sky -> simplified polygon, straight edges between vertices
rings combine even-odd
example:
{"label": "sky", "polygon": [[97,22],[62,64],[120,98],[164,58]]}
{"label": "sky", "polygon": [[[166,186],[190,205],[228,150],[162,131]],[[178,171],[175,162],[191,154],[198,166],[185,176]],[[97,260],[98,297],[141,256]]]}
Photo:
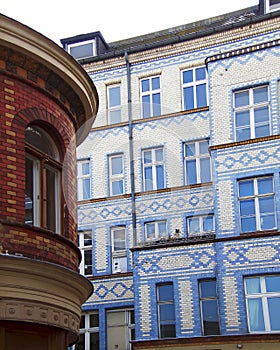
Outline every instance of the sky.
{"label": "sky", "polygon": [[142,0],[138,1],[128,0],[48,0],[44,1],[34,0],[1,0],[0,9],[0,13],[12,18],[26,25],[39,32],[61,46],[60,39],[66,38],[81,34],[100,31],[107,43],[162,30],[219,15],[258,4],[258,0],[167,0]]}

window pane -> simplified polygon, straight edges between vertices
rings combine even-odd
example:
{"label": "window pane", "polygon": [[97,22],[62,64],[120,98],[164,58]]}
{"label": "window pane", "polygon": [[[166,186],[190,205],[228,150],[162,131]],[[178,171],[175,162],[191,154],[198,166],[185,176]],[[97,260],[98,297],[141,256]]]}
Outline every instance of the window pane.
{"label": "window pane", "polygon": [[84,350],[85,348],[85,334],[80,334],[79,337],[78,343],[75,344],[75,350]]}
{"label": "window pane", "polygon": [[184,71],[183,74],[183,83],[188,83],[193,82],[193,71],[191,70],[186,70],[188,71]]}
{"label": "window pane", "polygon": [[90,169],[88,161],[87,163],[82,163],[82,175],[89,175],[90,173]]}
{"label": "window pane", "polygon": [[121,110],[119,109],[115,110],[113,110],[109,112],[109,123],[111,124],[120,123],[121,121]]}
{"label": "window pane", "polygon": [[113,107],[118,106],[121,104],[120,93],[120,88],[119,86],[117,87],[113,87],[109,88],[109,107]]}
{"label": "window pane", "polygon": [[268,298],[268,305],[270,321],[271,330],[274,331],[279,331],[280,329],[280,319],[279,315],[280,305],[280,297],[277,297],[273,298]]}
{"label": "window pane", "polygon": [[197,85],[196,88],[197,108],[199,108],[207,106],[206,88],[206,84],[200,84],[202,85]]}
{"label": "window pane", "polygon": [[268,123],[269,117],[269,110],[267,106],[259,108],[255,108],[254,111],[255,123],[265,122]]}
{"label": "window pane", "polygon": [[152,167],[146,167],[144,171],[145,172],[144,176],[145,174],[145,189],[146,191],[153,190],[152,172]]}
{"label": "window pane", "polygon": [[255,131],[255,136],[256,138],[263,137],[270,135],[270,132],[269,125],[263,125],[261,126],[256,126]]}
{"label": "window pane", "polygon": [[246,288],[247,294],[251,294],[260,293],[261,291],[260,282],[260,278],[258,277],[256,278],[247,278],[245,282],[246,282]]}
{"label": "window pane", "polygon": [[173,301],[173,285],[171,284],[165,284],[167,285],[162,285],[158,286],[158,293],[159,301]]}
{"label": "window pane", "polygon": [[253,180],[249,180],[247,181],[243,181],[239,182],[239,196],[242,197],[250,196],[254,195],[254,185]]}
{"label": "window pane", "polygon": [[190,161],[187,161],[186,164],[186,168],[187,184],[189,185],[198,183],[197,182],[196,165],[196,161],[194,160]]}
{"label": "window pane", "polygon": [[55,232],[57,229],[56,221],[58,213],[57,212],[57,208],[59,207],[57,201],[58,200],[57,195],[58,186],[57,181],[57,177],[56,170],[55,170],[51,168],[47,168],[46,171],[46,219],[47,229],[48,229]]}
{"label": "window pane", "polygon": [[159,305],[160,319],[161,324],[164,323],[169,323],[170,321],[174,322],[174,304],[172,303],[168,304],[163,304]]}
{"label": "window pane", "polygon": [[203,219],[203,231],[206,232],[213,231],[214,227],[213,229],[213,216],[208,216],[204,218]]}
{"label": "window pane", "polygon": [[93,313],[95,314],[90,314],[90,327],[99,327],[99,318],[98,313]]}
{"label": "window pane", "polygon": [[250,199],[248,200],[242,200],[240,203],[240,213],[242,217],[245,216],[252,215],[250,216],[255,216],[255,203],[254,199]]}
{"label": "window pane", "polygon": [[275,217],[274,213],[269,215],[261,215],[261,230],[271,230],[276,228]]}
{"label": "window pane", "polygon": [[200,294],[201,298],[205,298],[216,297],[217,292],[216,289],[216,281],[214,280],[212,281],[204,281],[200,282]]}
{"label": "window pane", "polygon": [[122,166],[122,157],[112,157],[111,160],[112,171],[112,175],[121,174],[122,174],[123,171]]}
{"label": "window pane", "polygon": [[164,187],[164,172],[163,165],[157,165],[156,168],[156,172],[157,188],[155,189],[163,189]]}
{"label": "window pane", "polygon": [[241,92],[235,93],[235,107],[238,107],[245,106],[249,105],[249,91],[245,91]]}
{"label": "window pane", "polygon": [[148,239],[155,238],[155,224],[153,223],[148,223],[145,225],[146,231],[147,240]]}
{"label": "window pane", "polygon": [[203,300],[202,303],[202,307],[204,335],[216,335],[220,334],[219,327],[219,323],[218,310],[217,301],[216,299],[214,300]]}
{"label": "window pane", "polygon": [[99,333],[97,332],[95,333],[90,333],[90,350],[96,350],[94,349],[98,350],[99,348]]}
{"label": "window pane", "polygon": [[195,71],[196,76],[196,80],[204,80],[206,77],[206,71],[205,67],[199,67],[201,68],[196,68]]}
{"label": "window pane", "polygon": [[193,234],[201,232],[200,231],[200,227],[199,218],[189,218],[188,220],[188,224],[189,234]]}
{"label": "window pane", "polygon": [[202,158],[200,161],[200,171],[201,183],[203,183],[211,181],[210,161],[210,158]]}
{"label": "window pane", "polygon": [[146,92],[150,90],[149,85],[149,79],[145,79],[141,81],[141,84],[142,92]]}
{"label": "window pane", "polygon": [[164,222],[159,222],[158,225],[159,236],[161,237],[166,236],[166,223]]}
{"label": "window pane", "polygon": [[236,127],[249,126],[250,124],[250,116],[249,111],[243,111],[241,112],[237,112],[235,113],[235,117]]}
{"label": "window pane", "polygon": [[262,300],[260,299],[248,299],[248,308],[249,318],[250,330],[253,331],[263,331],[265,330],[263,313],[262,304]]}
{"label": "window pane", "polygon": [[163,161],[163,149],[156,149],[155,152],[155,157],[157,162],[162,161]]}
{"label": "window pane", "polygon": [[153,94],[152,98],[153,102],[153,116],[157,116],[161,115],[161,105],[160,94]]}
{"label": "window pane", "polygon": [[83,198],[81,198],[85,200],[90,198],[90,180],[88,177],[87,179],[83,179],[82,181],[83,185]]}
{"label": "window pane", "polygon": [[270,177],[266,177],[268,178],[261,178],[257,180],[258,186],[258,194],[274,193],[273,186],[273,179]]}
{"label": "window pane", "polygon": [[112,194],[114,195],[123,194],[123,181],[121,180],[117,181],[113,181],[112,184]]}
{"label": "window pane", "polygon": [[194,156],[195,156],[195,143],[189,143],[185,145],[185,154],[187,157]]}
{"label": "window pane", "polygon": [[114,251],[123,250],[125,250],[125,229],[115,230],[117,229],[113,230],[114,247]]}
{"label": "window pane", "polygon": [[33,214],[33,208],[34,204],[33,199],[34,199],[34,195],[33,190],[34,192],[33,162],[30,158],[26,158],[25,171],[25,177],[26,181],[25,184],[25,223],[33,225],[34,224],[33,219],[34,219]]}
{"label": "window pane", "polygon": [[151,116],[150,113],[150,97],[149,95],[147,96],[142,96],[142,102],[143,114],[143,118],[149,118]]}
{"label": "window pane", "polygon": [[255,217],[249,217],[247,218],[242,218],[241,221],[241,231],[244,232],[255,232],[256,230],[256,222]]}
{"label": "window pane", "polygon": [[152,152],[150,151],[145,151],[144,154],[144,164],[147,164],[152,163]]}
{"label": "window pane", "polygon": [[170,324],[168,325],[161,325],[160,328],[160,334],[161,338],[170,338],[176,337],[176,329],[175,324]]}
{"label": "window pane", "polygon": [[[265,277],[266,287],[266,291],[269,292],[280,292],[280,276],[267,276]],[[278,310],[280,310],[279,307]]]}
{"label": "window pane", "polygon": [[193,87],[187,87],[183,89],[184,93],[184,106],[185,110],[193,109],[194,107],[194,94]]}
{"label": "window pane", "polygon": [[85,250],[84,253],[85,272],[85,275],[91,275],[92,273],[92,250]]}
{"label": "window pane", "polygon": [[251,134],[249,126],[248,128],[245,128],[236,130],[236,141],[240,141],[247,140],[251,138]]}
{"label": "window pane", "polygon": [[160,89],[160,79],[159,77],[156,77],[152,78],[152,90]]}
{"label": "window pane", "polygon": [[255,104],[263,102],[268,101],[268,88],[266,87],[259,87],[261,88],[256,88],[253,90],[254,102]]}
{"label": "window pane", "polygon": [[202,154],[209,154],[209,153],[208,149],[209,145],[207,141],[203,141],[205,142],[199,142],[199,153]]}
{"label": "window pane", "polygon": [[84,236],[84,246],[91,246],[92,244],[92,236],[91,232],[86,233],[85,231]]}
{"label": "window pane", "polygon": [[274,198],[272,197],[263,197],[265,198],[260,198],[259,201],[260,212],[261,214],[270,213],[274,213]]}

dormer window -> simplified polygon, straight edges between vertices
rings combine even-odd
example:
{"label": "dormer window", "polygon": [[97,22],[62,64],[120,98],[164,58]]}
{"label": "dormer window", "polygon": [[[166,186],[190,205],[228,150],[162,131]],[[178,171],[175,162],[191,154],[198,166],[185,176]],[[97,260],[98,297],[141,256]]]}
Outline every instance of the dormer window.
{"label": "dormer window", "polygon": [[89,58],[95,56],[96,56],[96,40],[94,39],[86,41],[70,44],[68,44],[68,51],[76,60]]}
{"label": "dormer window", "polygon": [[280,10],[280,0],[265,0],[265,13],[267,13],[275,11]]}

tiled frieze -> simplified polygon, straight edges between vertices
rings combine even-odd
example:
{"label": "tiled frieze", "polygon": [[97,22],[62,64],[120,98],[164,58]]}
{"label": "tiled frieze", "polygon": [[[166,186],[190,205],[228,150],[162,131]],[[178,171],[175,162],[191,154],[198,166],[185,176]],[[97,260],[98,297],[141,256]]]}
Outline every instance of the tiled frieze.
{"label": "tiled frieze", "polygon": [[133,291],[133,282],[132,277],[122,277],[120,278],[112,278],[93,280],[92,282],[94,289],[92,296],[88,299],[87,303],[94,303],[94,305],[110,305],[111,303],[122,302],[129,302],[133,301],[134,296]]}

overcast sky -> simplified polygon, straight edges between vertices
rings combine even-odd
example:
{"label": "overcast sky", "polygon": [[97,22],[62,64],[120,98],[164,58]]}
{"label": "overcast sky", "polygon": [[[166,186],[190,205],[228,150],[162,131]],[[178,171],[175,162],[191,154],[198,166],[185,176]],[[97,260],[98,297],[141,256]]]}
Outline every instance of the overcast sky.
{"label": "overcast sky", "polygon": [[128,0],[48,0],[44,1],[36,0],[1,0],[0,9],[1,13],[22,23],[43,34],[60,45],[60,39],[96,31],[100,31],[107,43],[157,31],[226,13],[258,4],[258,0],[165,0],[142,0],[138,1]]}

